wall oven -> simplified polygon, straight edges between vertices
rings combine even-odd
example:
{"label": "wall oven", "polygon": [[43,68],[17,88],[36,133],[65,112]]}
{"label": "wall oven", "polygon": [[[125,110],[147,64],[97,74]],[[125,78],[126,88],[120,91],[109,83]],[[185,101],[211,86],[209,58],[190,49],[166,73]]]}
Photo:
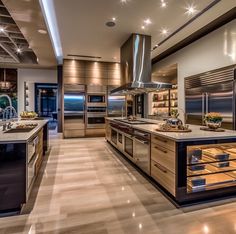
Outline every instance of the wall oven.
{"label": "wall oven", "polygon": [[87,107],[87,128],[105,128],[105,123],[106,111],[106,107],[99,107],[89,106],[91,107]]}
{"label": "wall oven", "polygon": [[105,94],[88,94],[88,103],[106,103],[106,102],[105,98],[106,100]]}

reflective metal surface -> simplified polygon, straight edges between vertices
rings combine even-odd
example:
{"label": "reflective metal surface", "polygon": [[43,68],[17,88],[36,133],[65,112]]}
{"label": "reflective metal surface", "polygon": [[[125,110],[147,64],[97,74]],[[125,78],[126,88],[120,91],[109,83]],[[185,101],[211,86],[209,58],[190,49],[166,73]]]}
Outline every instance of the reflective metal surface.
{"label": "reflective metal surface", "polygon": [[234,66],[231,67],[219,69],[215,71],[212,71],[190,77],[186,78],[185,81],[186,113],[187,123],[192,124],[197,124],[201,125],[204,124],[204,117],[206,113],[211,112],[218,112],[222,115],[223,119],[223,128],[234,129],[235,115],[235,95],[234,91],[235,87],[235,81]]}
{"label": "reflective metal surface", "polygon": [[145,35],[136,34],[132,34],[128,40],[122,45],[121,50],[121,80],[122,86],[118,88],[111,91],[111,95],[124,94],[134,94],[148,92],[156,91],[158,89],[168,88],[172,88],[171,84],[155,82],[151,82],[151,36]]}

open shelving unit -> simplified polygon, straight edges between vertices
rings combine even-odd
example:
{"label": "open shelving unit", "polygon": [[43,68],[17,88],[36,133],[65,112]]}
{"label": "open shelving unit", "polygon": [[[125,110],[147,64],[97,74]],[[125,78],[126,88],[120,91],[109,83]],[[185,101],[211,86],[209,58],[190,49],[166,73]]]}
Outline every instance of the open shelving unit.
{"label": "open shelving unit", "polygon": [[152,93],[151,102],[151,110],[150,114],[164,117],[168,117],[170,114],[171,109],[174,109],[178,107],[177,102],[178,104],[177,92],[177,88],[169,90],[163,90],[155,92]]}

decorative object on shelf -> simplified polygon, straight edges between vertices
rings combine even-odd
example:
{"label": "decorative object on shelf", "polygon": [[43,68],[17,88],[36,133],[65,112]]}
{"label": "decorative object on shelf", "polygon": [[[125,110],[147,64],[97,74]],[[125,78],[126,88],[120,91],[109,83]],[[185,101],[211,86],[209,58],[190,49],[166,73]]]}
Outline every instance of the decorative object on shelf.
{"label": "decorative object on shelf", "polygon": [[206,114],[204,119],[207,127],[211,129],[217,129],[221,127],[221,124],[223,119],[221,115],[219,114],[221,113],[214,112],[210,112]]}
{"label": "decorative object on shelf", "polygon": [[30,120],[31,119],[32,120],[36,118],[37,116],[38,118],[38,114],[36,112],[32,111],[23,111],[20,115],[21,119],[25,119]]}

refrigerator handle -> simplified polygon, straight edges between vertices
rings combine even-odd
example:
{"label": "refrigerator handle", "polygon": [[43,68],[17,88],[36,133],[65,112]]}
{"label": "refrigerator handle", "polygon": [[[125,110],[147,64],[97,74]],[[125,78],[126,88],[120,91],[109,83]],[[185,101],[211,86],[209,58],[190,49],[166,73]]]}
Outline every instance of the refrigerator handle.
{"label": "refrigerator handle", "polygon": [[210,112],[209,111],[209,105],[208,107],[209,103],[209,95],[210,94],[206,93],[206,113]]}
{"label": "refrigerator handle", "polygon": [[205,93],[202,93],[202,125],[204,125],[204,121],[205,111]]}

